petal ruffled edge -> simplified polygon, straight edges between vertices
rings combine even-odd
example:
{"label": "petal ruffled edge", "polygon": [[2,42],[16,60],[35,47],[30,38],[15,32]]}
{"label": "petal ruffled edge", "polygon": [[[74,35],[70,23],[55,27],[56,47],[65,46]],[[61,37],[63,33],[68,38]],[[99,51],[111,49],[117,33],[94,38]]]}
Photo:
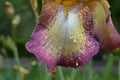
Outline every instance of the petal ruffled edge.
{"label": "petal ruffled edge", "polygon": [[73,55],[66,55],[68,56],[61,55],[58,61],[57,60],[57,65],[68,67],[74,67],[74,68],[85,65],[88,61],[88,60],[98,53],[99,49],[99,43],[95,40],[92,38],[88,38],[88,39],[85,45],[85,52],[83,53],[79,52],[77,53],[73,53]]}
{"label": "petal ruffled edge", "polygon": [[38,25],[38,27],[37,25],[33,32],[31,36],[31,37],[30,41],[25,44],[26,49],[31,53],[33,53],[38,59],[38,61],[39,59],[42,63],[47,64],[48,67],[51,72],[54,73],[55,72],[54,69],[56,65],[56,58],[54,54],[53,56],[53,54],[46,51],[43,47],[43,45],[42,47],[40,41],[42,40],[46,40],[44,39],[47,31],[48,30],[44,29],[42,25]]}

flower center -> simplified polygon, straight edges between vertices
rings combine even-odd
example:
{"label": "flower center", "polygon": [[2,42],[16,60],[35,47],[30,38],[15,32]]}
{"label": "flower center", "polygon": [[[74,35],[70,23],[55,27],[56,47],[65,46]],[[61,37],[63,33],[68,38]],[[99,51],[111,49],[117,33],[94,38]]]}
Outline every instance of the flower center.
{"label": "flower center", "polygon": [[53,1],[59,4],[61,4],[65,6],[70,6],[78,4],[79,1],[77,0],[55,0]]}
{"label": "flower center", "polygon": [[[43,0],[45,3],[50,1],[54,2],[58,4],[62,4],[61,5],[69,7],[69,6],[76,5],[80,3],[86,3],[95,1],[99,1],[97,0]],[[106,2],[108,1],[106,0],[105,0]]]}
{"label": "flower center", "polygon": [[78,53],[76,52],[84,53],[85,49],[84,47],[86,42],[86,36],[85,36],[83,24],[82,19],[82,18],[78,16],[80,15],[75,12],[73,11],[75,10],[71,10],[69,11],[67,17],[64,12],[65,11],[61,11],[56,17],[55,21],[54,21],[49,25],[52,26],[49,31],[49,34],[48,32],[50,39],[49,37],[47,42],[50,44],[51,44],[49,48],[48,46],[48,51],[50,52],[54,50],[55,53],[62,53],[63,48],[64,49],[64,53],[66,53],[63,55],[70,54],[70,55],[74,52]]}

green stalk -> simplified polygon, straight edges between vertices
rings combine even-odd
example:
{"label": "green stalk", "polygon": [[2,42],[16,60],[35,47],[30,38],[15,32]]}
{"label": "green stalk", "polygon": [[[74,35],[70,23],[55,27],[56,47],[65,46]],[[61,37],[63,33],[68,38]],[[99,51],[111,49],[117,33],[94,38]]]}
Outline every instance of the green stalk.
{"label": "green stalk", "polygon": [[63,74],[61,66],[60,68],[59,66],[58,71],[60,76],[60,80],[65,80]]}
{"label": "green stalk", "polygon": [[107,63],[103,70],[103,79],[101,80],[106,80],[110,78],[112,74],[112,70],[114,62],[114,56],[111,52],[108,57]]}
{"label": "green stalk", "polygon": [[93,74],[93,67],[92,60],[90,60],[88,64],[89,75],[88,76],[88,80],[93,80],[94,79]]}
{"label": "green stalk", "polygon": [[77,70],[75,69],[72,70],[71,79],[69,80],[75,80],[76,74],[77,74]]}
{"label": "green stalk", "polygon": [[16,48],[14,51],[14,57],[17,65],[20,66],[20,59],[18,54],[18,50]]}
{"label": "green stalk", "polygon": [[[14,44],[13,52],[15,60],[17,65],[20,66],[21,64],[20,65],[20,60],[18,50],[16,44],[13,42]],[[16,31],[14,27],[12,27],[12,34],[13,40],[14,42],[16,39]],[[22,80],[22,76],[20,71],[18,70],[16,78],[16,80]]]}
{"label": "green stalk", "polygon": [[119,62],[118,71],[118,75],[119,79],[117,80],[120,80],[120,59]]}
{"label": "green stalk", "polygon": [[[20,66],[20,61],[17,48],[14,50],[14,57],[17,65]],[[18,69],[16,80],[22,80],[22,76],[20,71]]]}
{"label": "green stalk", "polygon": [[12,31],[12,37],[15,42],[16,39],[16,27],[15,29],[13,24]]}
{"label": "green stalk", "polygon": [[[20,61],[17,48],[12,52],[14,53],[14,57],[17,65],[20,66]],[[22,76],[20,71],[18,69],[16,80],[22,80]]]}
{"label": "green stalk", "polygon": [[47,67],[45,67],[45,80],[50,80],[49,75],[49,73]]}

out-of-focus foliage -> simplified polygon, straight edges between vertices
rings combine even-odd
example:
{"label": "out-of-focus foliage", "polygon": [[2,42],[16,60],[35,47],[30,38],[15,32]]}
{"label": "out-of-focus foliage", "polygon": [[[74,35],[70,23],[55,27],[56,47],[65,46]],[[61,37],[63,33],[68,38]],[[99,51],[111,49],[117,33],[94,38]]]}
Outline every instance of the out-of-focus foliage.
{"label": "out-of-focus foliage", "polygon": [[[29,55],[25,53],[27,52],[24,46],[25,42],[30,38],[31,33],[33,30],[36,23],[35,15],[32,8],[29,0],[0,0],[0,37],[3,36],[10,36],[11,38],[17,46],[18,48],[18,50],[21,56],[22,53],[22,57],[24,54],[24,56]],[[0,45],[0,53],[2,53],[2,51],[1,47],[2,47],[4,46]],[[9,52],[10,54],[11,52],[10,50]],[[6,48],[7,52],[6,50],[7,53],[8,51]],[[12,55],[8,54],[10,56]],[[5,51],[4,49],[3,52]]]}
{"label": "out-of-focus foliage", "polygon": [[[120,79],[120,73],[118,74],[113,73],[112,68],[113,68],[114,58],[114,57],[111,53],[111,56],[110,54],[106,63],[106,66],[105,64],[102,72],[98,74],[98,73],[94,71],[92,61],[90,61],[86,66],[85,65],[83,70],[79,68],[75,69],[71,68],[57,67],[56,70],[56,74],[54,75],[52,74],[48,71],[46,66],[37,62],[36,61],[32,62],[30,69],[27,69],[23,67],[16,66],[12,68],[13,67],[5,68],[0,69],[0,80],[120,80],[119,77]],[[19,75],[18,72],[21,72],[21,76],[22,77],[18,78]],[[119,62],[119,66],[120,68],[120,64]]]}
{"label": "out-of-focus foliage", "polygon": [[120,3],[120,0],[108,0],[111,6],[110,8],[113,21],[115,25],[115,26],[119,32],[120,34],[120,5],[119,7]]}
{"label": "out-of-focus foliage", "polygon": [[26,41],[29,37],[35,25],[35,16],[31,7],[29,0],[2,0],[2,1],[0,0],[0,7],[1,5],[0,10],[0,34],[8,35],[12,35],[12,26],[11,21],[7,15],[6,13],[6,9],[5,2],[7,1],[11,2],[15,10],[15,14],[19,14],[21,19],[21,21],[19,25],[16,29],[16,35],[17,39],[24,41]]}

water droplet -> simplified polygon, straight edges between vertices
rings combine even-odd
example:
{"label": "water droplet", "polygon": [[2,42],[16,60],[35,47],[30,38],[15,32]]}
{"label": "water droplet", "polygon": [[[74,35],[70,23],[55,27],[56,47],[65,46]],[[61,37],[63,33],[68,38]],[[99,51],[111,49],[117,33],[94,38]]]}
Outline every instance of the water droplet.
{"label": "water droplet", "polygon": [[76,62],[76,66],[79,66],[78,62]]}

